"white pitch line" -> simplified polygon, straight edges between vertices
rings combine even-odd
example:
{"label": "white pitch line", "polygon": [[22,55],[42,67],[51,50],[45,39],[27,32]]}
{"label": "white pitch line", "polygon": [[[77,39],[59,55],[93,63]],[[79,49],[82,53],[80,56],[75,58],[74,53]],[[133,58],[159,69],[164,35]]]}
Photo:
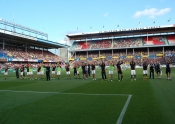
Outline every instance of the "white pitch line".
{"label": "white pitch line", "polygon": [[8,90],[0,90],[0,92],[10,92],[23,93],[32,93],[45,94],[59,94],[61,92],[46,92],[32,91],[22,91]]}
{"label": "white pitch line", "polygon": [[98,96],[128,96],[128,98],[122,110],[122,112],[121,112],[116,124],[121,124],[125,113],[128,106],[131,98],[133,96],[129,94],[95,94],[81,93],[69,93],[55,92],[47,92],[33,91],[23,91],[9,90],[0,90],[0,92],[8,92],[23,93],[30,93],[45,94],[58,94],[73,95],[83,95]]}
{"label": "white pitch line", "polygon": [[95,94],[81,93],[59,93],[61,94],[65,94],[78,95],[91,95],[96,96],[94,95],[98,96],[102,96],[100,95],[107,96],[128,96],[130,94]]}
{"label": "white pitch line", "polygon": [[130,100],[132,96],[133,95],[129,95],[127,100],[122,110],[122,112],[121,112],[116,124],[121,124],[125,113],[129,104]]}
{"label": "white pitch line", "polygon": [[20,92],[25,93],[32,93],[45,94],[59,94],[72,95],[85,95],[98,96],[103,96],[101,95],[106,96],[104,95],[109,96],[127,96],[130,94],[95,94],[81,93],[70,93],[56,92],[47,92],[33,91],[23,91],[9,90],[0,90],[0,92],[11,92],[22,93]]}

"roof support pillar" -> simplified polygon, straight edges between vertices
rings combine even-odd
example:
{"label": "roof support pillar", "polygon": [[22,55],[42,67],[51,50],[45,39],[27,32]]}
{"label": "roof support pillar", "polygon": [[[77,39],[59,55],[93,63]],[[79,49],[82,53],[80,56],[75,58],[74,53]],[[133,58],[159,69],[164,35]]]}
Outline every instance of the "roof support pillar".
{"label": "roof support pillar", "polygon": [[25,45],[25,51],[27,54],[27,42]]}
{"label": "roof support pillar", "polygon": [[112,37],[112,41],[111,48],[113,48],[113,35]]}
{"label": "roof support pillar", "polygon": [[113,48],[112,50],[112,58],[113,56]]}
{"label": "roof support pillar", "polygon": [[99,58],[100,56],[100,49],[99,51]]}
{"label": "roof support pillar", "polygon": [[3,51],[5,47],[5,43],[3,38]]}
{"label": "roof support pillar", "polygon": [[44,49],[42,45],[42,47],[42,57],[43,55],[43,51]]}
{"label": "roof support pillar", "polygon": [[133,49],[133,56],[134,54],[134,47]]}

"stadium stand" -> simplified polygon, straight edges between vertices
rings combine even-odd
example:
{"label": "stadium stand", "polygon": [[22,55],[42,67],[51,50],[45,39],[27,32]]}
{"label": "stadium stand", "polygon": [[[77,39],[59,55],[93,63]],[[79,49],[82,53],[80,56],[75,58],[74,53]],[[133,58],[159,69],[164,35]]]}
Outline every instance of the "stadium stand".
{"label": "stadium stand", "polygon": [[155,45],[166,45],[165,39],[166,40],[164,36],[152,36],[150,37],[144,37],[143,40],[143,46],[149,46],[152,45],[150,46]]}
{"label": "stadium stand", "polygon": [[[107,61],[115,60],[119,60],[119,59],[124,61],[126,64],[130,64],[129,63],[133,57],[135,60],[137,65],[141,65],[142,60],[145,59],[149,59],[151,61],[161,61],[161,63],[165,63],[165,61],[163,61],[163,56],[164,58],[163,51],[159,49],[161,48],[154,48],[154,51],[152,48],[149,52],[149,53],[148,55],[148,51],[142,51],[142,49],[140,49],[134,52],[134,53],[130,51],[126,53],[126,51],[124,49],[119,52],[117,52],[117,51],[112,54],[112,51],[104,51],[100,53],[100,54],[96,52],[97,53],[89,51],[88,56],[87,56],[86,52],[81,51],[81,52],[80,56],[79,54],[76,55],[76,59],[83,61],[89,61],[93,60],[97,61],[101,61],[101,59],[103,59]],[[70,59],[75,60],[75,55]]]}
{"label": "stadium stand", "polygon": [[[122,60],[126,63],[129,63],[133,57],[135,60],[137,65],[141,65],[141,63],[143,59],[147,59],[150,61],[160,61],[162,64],[165,63],[166,58],[171,60],[171,62],[175,62],[175,57],[174,48],[173,46],[175,43],[174,27],[160,27],[156,28],[152,27],[154,28],[149,28],[141,30],[124,31],[104,32],[95,33],[90,35],[89,34],[75,35],[67,35],[70,39],[74,40],[74,37],[76,40],[72,46],[71,52],[75,53],[77,55],[76,58],[79,56],[76,53],[82,52],[80,53],[84,56],[84,58],[79,60],[86,61],[93,60],[98,61],[105,60],[109,61],[114,60]],[[84,39],[83,38],[88,40],[83,44],[81,41],[79,44],[78,40]],[[167,52],[168,50],[172,51],[168,54]],[[71,60],[75,59],[75,55]],[[101,39],[100,38],[104,40],[98,40],[96,39]],[[87,46],[88,43],[88,48]]]}
{"label": "stadium stand", "polygon": [[[69,46],[65,44],[61,44],[53,41],[48,40],[48,34],[41,31],[36,30],[28,27],[1,19],[0,20],[0,63],[22,63],[24,64],[29,63],[33,63],[50,62],[48,63],[64,62],[64,60],[61,60],[59,56],[49,51],[55,49],[55,51],[59,48],[63,48],[67,49]],[[2,27],[6,27],[5,29]]]}
{"label": "stadium stand", "polygon": [[139,38],[122,38],[120,39],[115,39],[113,44],[113,48],[119,48],[132,47],[141,47],[141,39]]}
{"label": "stadium stand", "polygon": [[73,44],[73,48],[76,50],[78,50],[89,49],[90,47],[90,42],[85,43],[87,42],[76,42]]}
{"label": "stadium stand", "polygon": [[114,39],[112,43],[112,40],[105,40],[101,41],[101,40],[84,42],[83,41],[79,42],[74,42],[71,48],[71,50],[83,50],[87,49],[88,50],[102,49],[115,48],[113,49],[120,48],[131,48],[136,47],[153,46],[161,46],[165,45],[165,46],[169,44],[171,45],[175,44],[175,35],[171,35],[167,36],[153,36],[138,38],[122,38]]}
{"label": "stadium stand", "polygon": [[44,62],[56,62],[60,60],[59,56],[56,55],[48,51],[45,51],[33,49],[28,49],[26,53],[24,49],[19,49],[21,48],[17,49],[12,47],[6,47],[6,49],[2,50],[2,48],[0,48],[0,57],[7,58],[9,60],[14,61],[18,61],[25,60],[23,61],[34,60],[42,60]]}
{"label": "stadium stand", "polygon": [[171,36],[167,36],[168,44],[173,45],[175,45],[175,35],[169,35]]}
{"label": "stadium stand", "polygon": [[92,41],[91,44],[91,49],[104,49],[111,48],[111,41],[109,40],[106,40],[102,41]]}
{"label": "stadium stand", "polygon": [[106,40],[102,41],[95,41],[81,42],[74,42],[71,49],[73,50],[77,50],[92,49],[102,49],[111,48],[111,41],[109,40]]}
{"label": "stadium stand", "polygon": [[173,50],[169,50],[165,51],[164,57],[165,55],[165,60],[170,60],[172,62],[170,63],[175,63],[175,51]]}

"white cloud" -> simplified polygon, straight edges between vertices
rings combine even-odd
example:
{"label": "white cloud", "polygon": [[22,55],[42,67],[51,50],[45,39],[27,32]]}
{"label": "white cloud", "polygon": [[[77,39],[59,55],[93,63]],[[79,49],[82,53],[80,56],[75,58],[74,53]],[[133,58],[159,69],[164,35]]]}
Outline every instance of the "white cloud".
{"label": "white cloud", "polygon": [[60,40],[59,43],[64,44],[66,44],[66,41],[64,40]]}
{"label": "white cloud", "polygon": [[142,11],[138,11],[132,16],[136,18],[137,18],[141,16],[148,16],[150,18],[155,18],[157,16],[163,15],[171,11],[171,8],[158,9],[154,8],[149,8],[151,9],[146,9]]}
{"label": "white cloud", "polygon": [[68,44],[69,40],[66,36],[65,38],[58,41],[58,43],[64,44]]}
{"label": "white cloud", "polygon": [[102,16],[106,17],[110,14],[106,13]]}

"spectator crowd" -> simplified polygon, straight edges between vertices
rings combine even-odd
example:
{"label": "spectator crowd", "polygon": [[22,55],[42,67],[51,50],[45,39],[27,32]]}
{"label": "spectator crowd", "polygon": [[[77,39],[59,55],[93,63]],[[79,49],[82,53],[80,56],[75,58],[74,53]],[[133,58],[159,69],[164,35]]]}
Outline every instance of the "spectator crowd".
{"label": "spectator crowd", "polygon": [[58,56],[54,54],[49,51],[33,49],[29,49],[26,51],[23,49],[10,47],[6,47],[5,49],[0,48],[0,56],[6,58],[16,59],[21,60],[19,59],[29,60],[33,59],[33,60],[37,59],[35,60],[41,60],[54,61],[58,61],[60,60],[59,56]]}

